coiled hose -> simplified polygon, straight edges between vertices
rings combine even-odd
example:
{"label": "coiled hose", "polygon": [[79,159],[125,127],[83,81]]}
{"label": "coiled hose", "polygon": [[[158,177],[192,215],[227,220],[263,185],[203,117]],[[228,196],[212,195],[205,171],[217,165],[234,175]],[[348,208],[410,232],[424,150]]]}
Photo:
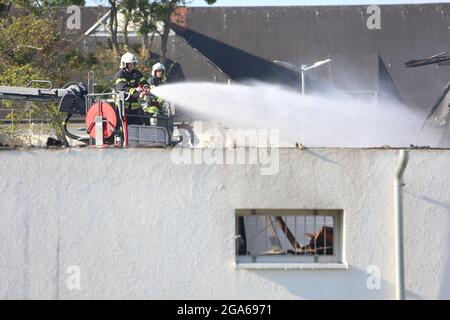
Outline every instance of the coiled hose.
{"label": "coiled hose", "polygon": [[67,128],[67,124],[73,115],[69,113],[62,124],[62,131],[64,135],[70,138],[84,143],[88,145],[90,141],[90,139],[85,137],[85,138],[76,135],[69,132]]}

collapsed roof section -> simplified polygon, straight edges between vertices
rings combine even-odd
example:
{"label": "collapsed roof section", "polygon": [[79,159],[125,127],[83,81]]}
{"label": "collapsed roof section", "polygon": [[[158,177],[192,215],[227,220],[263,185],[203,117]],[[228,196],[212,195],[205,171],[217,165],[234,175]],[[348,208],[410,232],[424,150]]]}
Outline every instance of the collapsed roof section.
{"label": "collapsed roof section", "polygon": [[[433,106],[430,111],[426,119],[426,120],[435,125],[444,125],[450,123],[449,115],[450,99],[450,81]],[[426,122],[422,125],[425,126]]]}

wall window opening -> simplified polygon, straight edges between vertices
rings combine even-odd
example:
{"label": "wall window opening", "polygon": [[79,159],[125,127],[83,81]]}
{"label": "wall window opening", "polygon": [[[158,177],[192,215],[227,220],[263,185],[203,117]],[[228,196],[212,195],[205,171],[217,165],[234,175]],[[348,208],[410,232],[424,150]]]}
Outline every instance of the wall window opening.
{"label": "wall window opening", "polygon": [[248,209],[238,209],[236,213],[236,230],[235,239],[237,263],[272,263],[276,262],[285,263],[337,263],[341,262],[341,237],[342,210],[294,210]]}

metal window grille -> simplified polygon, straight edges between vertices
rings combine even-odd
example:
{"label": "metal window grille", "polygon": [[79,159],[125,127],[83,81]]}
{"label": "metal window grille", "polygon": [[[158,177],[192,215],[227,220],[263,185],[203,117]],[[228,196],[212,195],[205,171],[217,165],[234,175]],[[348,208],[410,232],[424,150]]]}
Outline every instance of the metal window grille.
{"label": "metal window grille", "polygon": [[236,210],[236,229],[235,240],[237,262],[247,263],[252,262],[293,262],[316,263],[341,262],[341,229],[342,211],[338,210]]}

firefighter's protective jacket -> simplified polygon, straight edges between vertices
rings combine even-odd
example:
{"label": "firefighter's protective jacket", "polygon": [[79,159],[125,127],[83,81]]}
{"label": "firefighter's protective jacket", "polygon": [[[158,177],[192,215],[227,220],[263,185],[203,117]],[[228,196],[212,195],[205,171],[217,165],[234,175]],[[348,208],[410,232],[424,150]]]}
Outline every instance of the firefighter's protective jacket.
{"label": "firefighter's protective jacket", "polygon": [[163,79],[153,76],[149,79],[148,83],[149,81],[150,88],[153,88],[166,83],[166,77],[162,78]]}
{"label": "firefighter's protective jacket", "polygon": [[[144,110],[148,113],[155,115],[157,115],[158,111],[161,110],[161,106],[164,102],[164,100],[160,97],[154,96],[156,95],[151,94],[149,97],[151,101],[150,105],[146,108]],[[151,90],[152,89],[160,85],[165,83],[165,77],[163,78],[162,79],[154,76],[153,76],[148,79],[149,84]]]}
{"label": "firefighter's protective jacket", "polygon": [[136,90],[139,86],[144,85],[149,85],[145,76],[139,71],[135,69],[131,71],[131,72],[125,69],[121,69],[116,73],[115,80],[115,87],[116,91],[122,91],[129,92],[131,96],[132,100],[137,101],[140,93]]}

